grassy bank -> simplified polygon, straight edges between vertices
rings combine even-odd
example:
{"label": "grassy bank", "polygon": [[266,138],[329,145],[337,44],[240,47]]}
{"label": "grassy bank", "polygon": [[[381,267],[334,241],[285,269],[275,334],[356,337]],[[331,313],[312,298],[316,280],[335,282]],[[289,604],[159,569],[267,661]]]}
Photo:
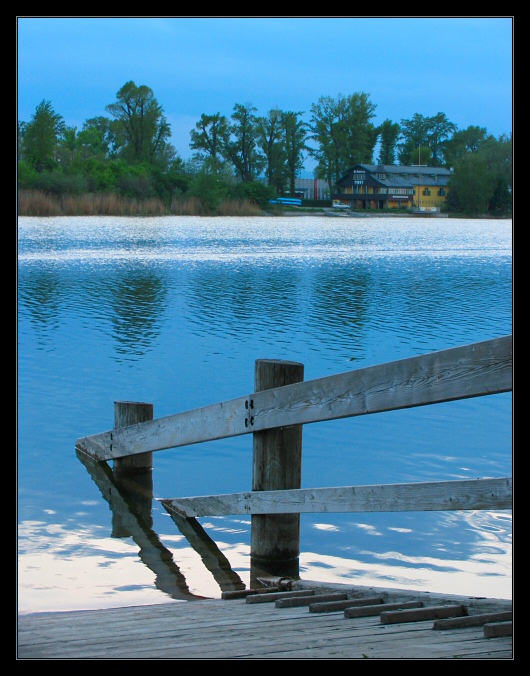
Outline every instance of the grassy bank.
{"label": "grassy bank", "polygon": [[129,217],[140,216],[144,217],[178,215],[207,216],[255,216],[263,213],[261,208],[246,200],[230,200],[222,203],[214,210],[209,209],[197,198],[191,197],[180,200],[174,199],[169,206],[156,198],[143,200],[121,197],[115,194],[98,194],[90,193],[74,196],[55,196],[44,192],[28,190],[23,190],[18,193],[18,216],[25,216],[125,216]]}

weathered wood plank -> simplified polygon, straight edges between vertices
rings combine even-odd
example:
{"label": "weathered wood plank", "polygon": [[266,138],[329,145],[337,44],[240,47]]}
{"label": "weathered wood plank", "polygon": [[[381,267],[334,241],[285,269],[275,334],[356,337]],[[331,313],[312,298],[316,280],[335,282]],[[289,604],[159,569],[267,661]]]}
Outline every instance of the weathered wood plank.
{"label": "weathered wood plank", "polygon": [[258,392],[232,400],[142,423],[81,438],[76,441],[76,448],[98,460],[109,460],[135,454],[178,447],[280,427],[344,418],[511,391],[512,387],[512,336],[500,338],[435,352],[392,362]]}
{"label": "weathered wood plank", "polygon": [[282,599],[301,597],[314,597],[314,590],[296,590],[294,591],[288,591],[265,594],[250,595],[246,597],[246,604],[269,603]]}
{"label": "weathered wood plank", "polygon": [[211,496],[159,499],[168,512],[190,517],[251,514],[297,513],[385,512],[404,511],[442,511],[488,509],[512,509],[512,478],[500,478],[416,483],[285,490],[277,491],[259,491]]}
{"label": "weathered wood plank", "polygon": [[385,603],[381,597],[368,597],[370,598],[356,599],[349,598],[342,600],[323,602],[315,601],[309,605],[309,612],[314,612],[318,613],[323,612],[331,612],[347,609],[345,608],[373,605],[379,605]]}
{"label": "weathered wood plank", "polygon": [[77,449],[98,460],[108,460],[150,451],[155,451],[240,435],[252,432],[248,420],[248,405],[249,397],[245,396],[236,399],[160,418],[150,421],[78,439],[75,444]]}
{"label": "weathered wood plank", "polygon": [[446,630],[451,629],[478,626],[488,623],[512,621],[512,611],[502,611],[504,612],[478,614],[461,617],[436,620],[433,625],[433,630]]}
{"label": "weathered wood plank", "polygon": [[513,625],[512,621],[506,621],[504,622],[497,622],[489,623],[485,624],[483,628],[484,632],[484,637],[486,638],[501,637],[512,636],[513,630]]}
{"label": "weathered wood plank", "polygon": [[270,593],[279,592],[280,588],[276,586],[272,587],[264,588],[259,589],[255,588],[236,590],[222,591],[221,598],[225,600],[232,600],[245,598],[250,595]]}
{"label": "weathered wood plank", "polygon": [[251,395],[254,405],[252,422],[254,431],[272,427],[337,419],[444,402],[466,398],[510,391],[512,387],[512,336],[500,338],[431,353],[291,385],[282,388],[255,393]]}
{"label": "weathered wood plank", "polygon": [[432,606],[416,609],[408,609],[392,611],[383,611],[380,615],[381,623],[385,624],[411,622],[415,622],[433,619],[456,617],[467,615],[467,610],[465,606],[461,605],[442,605],[440,606]]}
{"label": "weathered wood plank", "polygon": [[371,606],[362,606],[358,607],[350,606],[344,609],[344,615],[345,619],[353,619],[363,617],[379,615],[383,612],[407,610],[421,608],[423,607],[423,601],[408,601],[408,602],[373,605]]}
{"label": "weathered wood plank", "polygon": [[345,600],[347,597],[346,593],[340,593],[336,592],[334,593],[296,597],[280,598],[275,601],[275,606],[278,608],[287,608],[309,606],[318,599],[320,602]]}
{"label": "weathered wood plank", "polygon": [[[309,614],[306,608],[277,609],[274,604],[248,605],[242,600],[236,601],[209,600],[183,603],[168,603],[151,606],[29,615],[19,617],[18,636],[18,659],[302,659],[512,659],[512,636],[489,639],[484,637],[482,627],[435,632],[428,623],[407,623],[381,626],[378,617],[360,618],[354,622],[345,621],[341,614]],[[490,603],[486,600],[469,599],[473,603]]]}

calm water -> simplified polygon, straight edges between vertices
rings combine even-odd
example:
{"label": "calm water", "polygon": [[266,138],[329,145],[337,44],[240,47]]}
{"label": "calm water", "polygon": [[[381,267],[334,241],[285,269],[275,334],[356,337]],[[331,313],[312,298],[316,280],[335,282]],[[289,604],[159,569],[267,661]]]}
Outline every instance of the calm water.
{"label": "calm water", "polygon": [[[303,362],[306,380],[512,333],[512,221],[400,218],[70,218],[20,218],[18,224],[18,583],[20,612],[112,607],[221,596],[222,577],[184,535],[155,498],[150,516],[141,519],[123,494],[115,490],[106,467],[85,465],[75,454],[75,439],[112,429],[114,400],[153,402],[155,418],[241,396],[252,391],[255,359],[268,358]],[[511,511],[471,512],[301,515],[300,576],[305,579],[512,598]],[[512,476],[512,395],[506,394],[304,426],[302,488]],[[170,498],[251,490],[252,438],[247,436],[154,453],[153,497]],[[231,567],[231,579],[249,584],[250,518],[229,517],[198,519]]]}

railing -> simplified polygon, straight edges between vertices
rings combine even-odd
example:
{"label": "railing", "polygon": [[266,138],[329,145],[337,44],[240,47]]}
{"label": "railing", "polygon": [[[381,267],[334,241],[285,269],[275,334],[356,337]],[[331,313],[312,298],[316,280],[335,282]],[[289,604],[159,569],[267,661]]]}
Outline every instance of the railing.
{"label": "railing", "polygon": [[252,491],[243,493],[185,498],[162,498],[161,503],[172,516],[187,519],[198,517],[243,514],[252,515],[251,556],[261,562],[274,560],[279,566],[272,567],[281,573],[299,552],[299,514],[311,512],[381,512],[512,509],[512,477],[418,483],[301,489],[302,425],[501,393],[512,391],[512,335],[435,352],[303,382],[303,365],[287,361],[257,360],[254,392],[239,398],[153,420],[151,404],[124,402],[115,403],[115,429],[78,439],[75,449],[98,462],[113,460],[115,472],[152,468],[152,452],[252,433],[254,449]]}

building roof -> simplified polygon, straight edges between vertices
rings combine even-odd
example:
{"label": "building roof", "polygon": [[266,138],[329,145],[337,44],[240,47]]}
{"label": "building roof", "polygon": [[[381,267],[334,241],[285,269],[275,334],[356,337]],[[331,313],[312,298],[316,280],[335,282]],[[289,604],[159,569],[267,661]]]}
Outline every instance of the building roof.
{"label": "building roof", "polygon": [[[402,165],[389,165],[357,164],[348,171],[338,182],[339,185],[349,184],[349,180],[353,180],[353,172],[357,170],[363,170],[370,174],[372,179],[376,181],[381,185],[396,188],[411,188],[419,183],[426,186],[446,186],[449,178],[452,173],[449,169],[437,167],[420,166],[414,165],[410,166]],[[379,174],[384,174],[384,177],[380,177]]]}

